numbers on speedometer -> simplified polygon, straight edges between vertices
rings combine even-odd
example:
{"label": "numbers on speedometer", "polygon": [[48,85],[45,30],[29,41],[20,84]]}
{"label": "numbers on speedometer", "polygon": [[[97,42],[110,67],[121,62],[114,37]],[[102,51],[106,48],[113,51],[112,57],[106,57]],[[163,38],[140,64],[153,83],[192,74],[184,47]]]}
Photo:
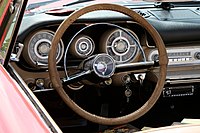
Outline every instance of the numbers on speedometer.
{"label": "numbers on speedometer", "polygon": [[[31,66],[36,67],[40,66],[41,67],[47,67],[48,63],[48,55],[51,44],[52,38],[53,40],[54,33],[53,31],[47,30],[40,30],[33,33],[28,37],[27,38],[25,42],[25,47],[23,51],[23,56],[24,58]],[[64,45],[61,39],[58,45],[56,60],[57,64],[60,61],[64,53]]]}

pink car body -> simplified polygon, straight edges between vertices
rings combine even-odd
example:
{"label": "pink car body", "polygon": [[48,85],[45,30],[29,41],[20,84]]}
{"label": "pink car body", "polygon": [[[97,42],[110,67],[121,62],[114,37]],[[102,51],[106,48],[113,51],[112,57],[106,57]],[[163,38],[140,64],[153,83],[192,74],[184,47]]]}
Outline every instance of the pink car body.
{"label": "pink car body", "polygon": [[20,133],[28,133],[26,132],[33,133],[44,133],[51,132],[49,128],[44,122],[41,118],[39,114],[33,106],[31,102],[18,84],[14,81],[3,67],[4,66],[0,65],[0,87],[0,108],[0,132],[3,133],[15,133],[13,132]]}

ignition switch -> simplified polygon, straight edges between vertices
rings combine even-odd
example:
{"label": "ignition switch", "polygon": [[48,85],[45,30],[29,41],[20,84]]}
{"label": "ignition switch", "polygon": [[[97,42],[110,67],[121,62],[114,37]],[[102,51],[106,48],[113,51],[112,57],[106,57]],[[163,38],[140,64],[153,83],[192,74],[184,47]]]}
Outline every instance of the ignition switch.
{"label": "ignition switch", "polygon": [[123,78],[123,81],[126,89],[124,93],[125,97],[126,95],[127,101],[126,99],[127,103],[129,103],[129,99],[132,95],[132,91],[129,87],[131,81],[131,77],[129,75],[125,75]]}

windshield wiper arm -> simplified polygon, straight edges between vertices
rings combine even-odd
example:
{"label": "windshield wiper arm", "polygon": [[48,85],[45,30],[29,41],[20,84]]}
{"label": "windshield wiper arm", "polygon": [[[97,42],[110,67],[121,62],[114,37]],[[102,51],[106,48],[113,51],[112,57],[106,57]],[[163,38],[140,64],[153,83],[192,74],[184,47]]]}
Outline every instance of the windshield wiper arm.
{"label": "windshield wiper arm", "polygon": [[95,1],[93,0],[78,0],[64,5],[62,6],[69,6],[81,3],[92,1]]}

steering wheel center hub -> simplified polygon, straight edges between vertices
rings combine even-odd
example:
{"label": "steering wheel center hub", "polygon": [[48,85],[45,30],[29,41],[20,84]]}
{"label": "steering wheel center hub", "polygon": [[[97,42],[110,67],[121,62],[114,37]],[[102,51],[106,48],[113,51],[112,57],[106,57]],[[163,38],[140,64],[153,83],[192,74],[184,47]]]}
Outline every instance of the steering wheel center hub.
{"label": "steering wheel center hub", "polygon": [[97,65],[97,71],[100,72],[105,73],[107,69],[107,64],[104,62],[99,62]]}
{"label": "steering wheel center hub", "polygon": [[93,64],[93,69],[96,75],[102,78],[107,78],[111,77],[114,73],[115,69],[115,62],[114,60],[110,55],[106,54],[101,54],[97,55],[94,59]]}

